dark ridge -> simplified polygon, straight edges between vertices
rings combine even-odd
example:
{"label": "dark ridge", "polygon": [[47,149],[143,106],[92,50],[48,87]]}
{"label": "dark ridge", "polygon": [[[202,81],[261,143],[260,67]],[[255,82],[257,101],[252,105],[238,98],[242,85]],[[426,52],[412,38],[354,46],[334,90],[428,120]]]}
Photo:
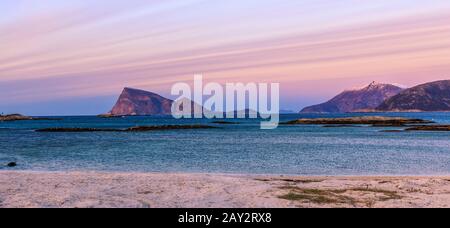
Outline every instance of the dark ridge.
{"label": "dark ridge", "polygon": [[115,119],[120,118],[124,118],[124,116],[118,116],[110,114],[100,114],[102,115],[97,115],[98,118],[106,118],[104,119],[110,118]]}
{"label": "dark ridge", "polygon": [[349,125],[343,124],[335,125],[337,124],[334,124],[330,125],[325,125],[321,127],[328,128],[337,128],[352,127],[362,127],[358,125]]}
{"label": "dark ridge", "polygon": [[397,122],[394,122],[390,123],[380,123],[372,124],[372,127],[404,127],[408,125],[406,124],[411,124],[418,123],[420,122],[409,123]]}
{"label": "dark ridge", "polygon": [[143,126],[133,127],[125,129],[112,129],[90,128],[47,128],[35,130],[37,132],[142,132],[153,131],[172,130],[176,130],[199,129],[213,129],[218,127],[209,126],[205,125],[162,125],[160,126]]}
{"label": "dark ridge", "polygon": [[434,122],[420,119],[412,119],[396,117],[385,117],[371,116],[373,117],[367,116],[369,117],[360,117],[338,118],[328,118],[306,119],[300,119],[287,122],[281,124],[288,125],[368,125],[388,127],[389,126],[403,126],[409,124],[429,124]]}
{"label": "dark ridge", "polygon": [[37,132],[116,132],[123,131],[125,130],[117,129],[108,129],[90,128],[46,128],[42,129],[38,129],[34,131]]}
{"label": "dark ridge", "polygon": [[450,131],[450,125],[426,125],[422,126],[416,126],[405,129],[405,131]]}
{"label": "dark ridge", "polygon": [[214,121],[211,123],[215,124],[230,125],[234,125],[239,124],[241,123],[235,122],[221,121]]}
{"label": "dark ridge", "polygon": [[59,121],[64,119],[61,118],[55,118],[39,117],[33,117],[32,120],[41,121]]}
{"label": "dark ridge", "polygon": [[379,132],[392,133],[397,133],[404,132],[404,130],[383,130]]}
{"label": "dark ridge", "polygon": [[218,127],[216,127],[205,125],[162,125],[160,126],[149,126],[135,127],[129,128],[124,131],[129,132],[134,132],[151,131],[170,130],[176,130],[195,129],[214,129]]}

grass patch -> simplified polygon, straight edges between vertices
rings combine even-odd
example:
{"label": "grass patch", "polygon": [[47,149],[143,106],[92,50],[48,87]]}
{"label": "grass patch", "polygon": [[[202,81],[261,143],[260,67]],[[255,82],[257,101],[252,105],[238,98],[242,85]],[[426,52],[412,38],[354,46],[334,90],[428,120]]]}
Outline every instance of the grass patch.
{"label": "grass patch", "polygon": [[322,180],[301,180],[287,179],[283,179],[281,180],[285,182],[298,183],[306,184],[313,183],[319,183],[324,181]]}
{"label": "grass patch", "polygon": [[292,183],[300,183],[304,184],[313,183],[319,183],[324,181],[325,180],[309,179],[305,180],[287,179],[267,179],[257,178],[253,180],[264,182],[276,181],[280,181]]}
{"label": "grass patch", "polygon": [[264,182],[268,182],[272,181],[269,179],[265,179],[257,178],[253,180]]}
{"label": "grass patch", "polygon": [[309,189],[304,189],[290,186],[286,186],[281,188],[283,189],[290,190],[290,192],[286,194],[279,197],[279,198],[287,200],[296,201],[305,201],[318,204],[354,204],[353,198],[344,196],[338,194],[344,192],[337,190],[331,190]]}
{"label": "grass patch", "polygon": [[319,183],[324,181],[322,180],[317,180],[313,179],[305,180],[287,179],[281,179],[281,181],[295,183],[301,183],[305,184],[310,183]]}
{"label": "grass patch", "polygon": [[[321,189],[301,188],[293,186],[284,186],[279,188],[281,189],[290,191],[288,193],[280,196],[278,198],[293,201],[299,201],[312,203],[319,204],[345,204],[354,205],[358,203],[364,203],[367,207],[371,207],[377,201],[383,201],[394,200],[404,198],[396,192],[381,189],[369,188],[336,189]],[[377,194],[373,200],[367,201],[359,201],[355,198],[350,196],[342,195],[349,192],[353,192],[372,193]]]}
{"label": "grass patch", "polygon": [[384,201],[400,199],[404,198],[397,193],[397,192],[380,189],[370,188],[353,188],[355,189],[350,189],[350,191],[363,192],[367,192],[372,193],[385,195],[378,198],[380,201]]}
{"label": "grass patch", "polygon": [[336,199],[320,195],[313,195],[303,194],[291,192],[287,194],[279,197],[279,198],[292,201],[307,201],[319,204],[326,204],[339,203],[340,201]]}

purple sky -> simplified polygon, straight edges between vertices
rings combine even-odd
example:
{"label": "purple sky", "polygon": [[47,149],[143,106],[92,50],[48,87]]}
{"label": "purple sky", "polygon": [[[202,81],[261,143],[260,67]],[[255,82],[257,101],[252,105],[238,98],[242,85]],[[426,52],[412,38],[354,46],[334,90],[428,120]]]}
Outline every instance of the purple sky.
{"label": "purple sky", "polygon": [[304,106],[324,101],[346,88],[359,87],[375,81],[411,86],[429,81],[450,78],[450,1],[392,0],[369,1],[347,0],[338,1],[330,0],[226,0],[145,0],[102,0],[90,1],[68,0],[1,0],[0,8],[0,112],[9,113],[18,112],[29,115],[84,115],[108,112],[124,86],[134,87],[151,91],[167,96],[173,83],[192,80],[194,74],[203,74],[206,80],[218,82],[281,82],[281,108],[298,111]]}

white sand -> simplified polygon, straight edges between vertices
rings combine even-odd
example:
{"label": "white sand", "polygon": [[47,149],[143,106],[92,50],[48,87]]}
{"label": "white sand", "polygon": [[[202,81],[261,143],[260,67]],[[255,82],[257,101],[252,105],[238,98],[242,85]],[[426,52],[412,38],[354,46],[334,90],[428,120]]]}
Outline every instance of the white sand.
{"label": "white sand", "polygon": [[[60,172],[52,173],[32,172],[0,171],[0,207],[144,207],[168,208],[179,207],[231,207],[235,208],[248,207],[396,207],[450,207],[450,177],[294,177],[208,174],[123,173],[73,172],[68,173]],[[290,193],[289,197],[280,198]]]}

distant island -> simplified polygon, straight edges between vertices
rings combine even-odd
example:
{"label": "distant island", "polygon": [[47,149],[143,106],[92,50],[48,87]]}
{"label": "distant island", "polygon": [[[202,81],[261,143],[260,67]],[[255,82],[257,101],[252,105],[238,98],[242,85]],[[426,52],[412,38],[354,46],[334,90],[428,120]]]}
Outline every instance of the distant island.
{"label": "distant island", "polygon": [[116,103],[112,109],[108,114],[112,116],[118,116],[141,115],[141,116],[148,115],[171,115],[171,107],[174,101],[163,97],[157,94],[150,92],[142,90],[131,88],[124,88]]}
{"label": "distant island", "polygon": [[[364,88],[358,89],[347,90],[339,94],[330,100],[324,103],[307,107],[301,110],[300,113],[339,113],[372,112],[445,112],[450,111],[450,80],[443,80],[423,84],[407,89],[402,88],[391,84],[386,84],[373,82]],[[125,116],[171,115],[171,108],[174,101],[152,92],[126,87],[123,90],[115,104],[109,112],[97,116],[104,118],[117,118]],[[0,115],[0,121],[45,120],[58,120],[56,119],[31,117],[18,114],[11,114],[7,115]],[[247,117],[251,112],[259,113],[248,110],[234,111],[234,114],[244,112]],[[281,115],[295,112],[288,110],[280,110]],[[201,106],[189,100],[193,112],[195,106]]]}
{"label": "distant island", "polygon": [[[123,90],[118,99],[116,103],[113,107],[109,113],[103,114],[98,115],[98,117],[105,118],[113,118],[127,116],[140,116],[163,115],[172,115],[172,106],[175,101],[164,97],[155,93],[143,90],[132,88],[125,87]],[[191,111],[194,115],[196,107],[200,110],[204,110],[202,106],[190,100],[181,100],[179,102],[180,106],[180,110],[182,110],[182,104],[185,103],[191,104]]]}
{"label": "distant island", "polygon": [[[339,94],[330,100],[324,103],[307,107],[300,111],[300,113],[340,113],[363,112],[411,112],[434,111],[450,111],[450,80],[443,80],[420,85],[407,89],[405,89],[395,85],[373,82],[364,88],[358,89],[347,90]],[[171,108],[174,101],[152,92],[131,88],[124,88],[116,103],[109,113],[99,115],[99,117],[109,118],[126,116],[171,115]],[[293,113],[293,112],[281,109],[280,113]],[[191,101],[193,111],[195,103]]]}
{"label": "distant island", "polygon": [[360,112],[410,112],[414,111],[418,112],[427,111],[450,111],[450,80],[443,80],[420,85],[407,89],[403,89],[397,86],[386,84],[377,83],[373,82],[368,86],[361,89],[349,90],[343,92],[329,101],[322,104],[306,107],[299,113],[337,113]]}
{"label": "distant island", "polygon": [[46,118],[34,117],[26,116],[19,114],[10,114],[8,115],[0,115],[0,122],[5,122],[18,121],[35,120],[58,120],[60,119],[54,118]]}
{"label": "distant island", "polygon": [[29,120],[33,120],[33,118],[28,116],[24,116],[19,114],[11,114],[7,115],[0,115],[0,121],[14,121]]}
{"label": "distant island", "polygon": [[[172,106],[175,101],[164,97],[155,93],[139,89],[130,88],[126,87],[123,90],[118,99],[113,107],[109,113],[97,115],[101,118],[117,118],[127,116],[140,116],[163,115],[170,115],[172,114],[171,110]],[[244,109],[244,110],[225,112],[221,113],[224,117],[230,115],[243,115],[247,117],[251,115],[259,116],[260,115],[257,111],[249,109]],[[204,110],[202,106],[190,100],[187,100],[187,103],[191,103],[191,107],[192,113],[195,113],[195,107],[199,107],[200,110]]]}

